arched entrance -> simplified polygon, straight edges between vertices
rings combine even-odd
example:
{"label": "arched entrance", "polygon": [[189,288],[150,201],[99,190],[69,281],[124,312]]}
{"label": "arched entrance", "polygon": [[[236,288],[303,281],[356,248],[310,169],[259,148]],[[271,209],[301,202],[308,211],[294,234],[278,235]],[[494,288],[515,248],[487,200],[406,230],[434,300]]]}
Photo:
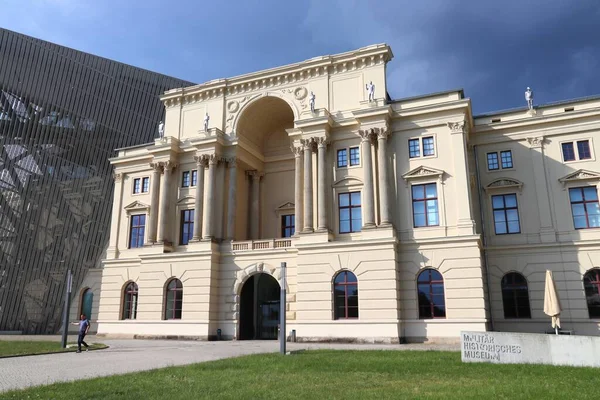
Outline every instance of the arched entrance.
{"label": "arched entrance", "polygon": [[276,279],[268,274],[260,273],[251,276],[247,279],[242,288],[240,299],[240,319],[239,340],[277,340],[280,308],[280,286]]}
{"label": "arched entrance", "polygon": [[[84,290],[81,300],[80,314],[85,314],[87,319],[91,320],[92,316],[93,293],[91,289],[88,288]],[[79,316],[78,314],[78,318],[79,320]]]}

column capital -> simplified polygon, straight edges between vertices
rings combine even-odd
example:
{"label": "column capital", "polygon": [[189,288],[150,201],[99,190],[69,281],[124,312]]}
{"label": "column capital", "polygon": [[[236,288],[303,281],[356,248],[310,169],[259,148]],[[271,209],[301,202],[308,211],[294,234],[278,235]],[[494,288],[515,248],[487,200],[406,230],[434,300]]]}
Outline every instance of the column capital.
{"label": "column capital", "polygon": [[248,179],[259,180],[265,174],[256,170],[247,170],[249,171],[245,171],[247,176],[250,178]]}
{"label": "column capital", "polygon": [[229,168],[237,168],[238,164],[238,160],[237,157],[229,157],[231,158],[226,158],[225,160]]}
{"label": "column capital", "polygon": [[221,157],[215,154],[209,154],[211,155],[206,155],[208,164],[211,165],[217,165],[218,163],[221,159]]}
{"label": "column capital", "polygon": [[329,143],[329,142],[328,138],[324,137],[318,137],[314,139],[317,144],[318,148],[326,148]]}
{"label": "column capital", "polygon": [[360,136],[361,136],[361,142],[370,142],[372,138],[374,135],[373,129],[366,129],[364,130],[360,130],[358,131]]}
{"label": "column capital", "polygon": [[153,162],[149,164],[149,165],[152,170],[157,173],[161,173],[163,169],[163,167],[162,163],[158,162]]}
{"label": "column capital", "polygon": [[462,134],[467,133],[467,125],[465,121],[463,120],[464,121],[454,122],[448,122],[447,125],[449,128],[451,132],[451,134]]}
{"label": "column capital", "polygon": [[115,182],[121,182],[124,176],[124,174],[120,172],[119,173],[115,172],[113,172],[113,178]]}
{"label": "column capital", "polygon": [[198,167],[199,168],[206,167],[206,165],[208,162],[208,155],[204,154],[199,154],[201,155],[195,155],[194,158]]}
{"label": "column capital", "polygon": [[531,137],[527,138],[527,141],[531,149],[532,148],[542,148],[545,140],[545,138],[544,136],[541,136],[537,137]]}
{"label": "column capital", "polygon": [[293,145],[295,146],[291,146],[291,150],[294,154],[295,158],[298,158],[302,156],[304,151],[304,150],[303,146],[299,146]]}
{"label": "column capital", "polygon": [[387,128],[376,128],[374,129],[378,140],[387,140],[387,139],[390,135],[390,130]]}
{"label": "column capital", "polygon": [[169,172],[173,172],[178,166],[178,164],[170,160],[165,161],[160,163],[163,168],[165,173]]}

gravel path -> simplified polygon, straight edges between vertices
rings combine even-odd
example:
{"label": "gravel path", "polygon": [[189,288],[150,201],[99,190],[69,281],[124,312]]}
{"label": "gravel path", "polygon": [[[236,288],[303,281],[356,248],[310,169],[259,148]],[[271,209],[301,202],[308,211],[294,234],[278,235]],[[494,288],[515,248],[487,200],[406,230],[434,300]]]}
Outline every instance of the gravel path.
{"label": "gravel path", "polygon": [[[90,337],[89,343],[100,341],[110,346],[110,349],[86,352],[80,354],[70,353],[21,357],[0,359],[0,392],[63,381],[68,381],[147,370],[178,365],[183,365],[251,354],[275,352],[279,352],[279,343],[275,341],[241,341],[215,342],[152,340],[104,340]],[[446,344],[430,345],[417,344],[391,345],[324,344],[319,343],[288,343],[288,351],[307,349],[373,350],[434,350],[459,351],[459,345]],[[46,340],[56,340],[56,337],[46,337]],[[21,337],[20,340],[27,340],[32,337]],[[10,338],[6,336],[0,338],[0,341]],[[16,336],[10,339],[17,340]]]}

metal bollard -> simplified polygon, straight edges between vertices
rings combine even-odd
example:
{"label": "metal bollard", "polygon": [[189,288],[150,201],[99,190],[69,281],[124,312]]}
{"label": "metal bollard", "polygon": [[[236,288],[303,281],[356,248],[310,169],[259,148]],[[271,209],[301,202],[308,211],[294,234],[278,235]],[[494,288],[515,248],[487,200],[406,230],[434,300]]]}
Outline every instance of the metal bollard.
{"label": "metal bollard", "polygon": [[221,329],[217,329],[217,341],[221,341],[222,339],[222,333]]}
{"label": "metal bollard", "polygon": [[291,332],[291,339],[290,341],[295,343],[296,341],[296,331],[294,328]]}

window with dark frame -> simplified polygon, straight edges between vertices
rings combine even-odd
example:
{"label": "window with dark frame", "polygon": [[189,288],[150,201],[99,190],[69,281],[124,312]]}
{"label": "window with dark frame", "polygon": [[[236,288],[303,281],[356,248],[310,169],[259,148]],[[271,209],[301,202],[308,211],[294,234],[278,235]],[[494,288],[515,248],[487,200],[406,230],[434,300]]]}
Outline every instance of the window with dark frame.
{"label": "window with dark frame", "polygon": [[590,270],[585,274],[583,279],[586,299],[588,310],[589,318],[593,318],[595,319],[600,318],[600,269],[595,268]]}
{"label": "window with dark frame", "polygon": [[487,158],[488,170],[497,170],[499,169],[499,165],[498,156],[497,152],[490,152],[492,153],[487,153]]}
{"label": "window with dark frame", "polygon": [[573,161],[576,159],[575,154],[573,142],[569,142],[567,143],[562,143],[563,162],[564,161]]}
{"label": "window with dark frame", "polygon": [[509,319],[526,319],[531,318],[530,306],[527,281],[522,274],[515,272],[509,272],[502,278],[501,285],[504,314],[504,318]]}
{"label": "window with dark frame", "polygon": [[423,156],[431,156],[435,155],[434,142],[434,138],[432,137],[425,137],[422,139],[423,143]]}
{"label": "window with dark frame", "polygon": [[582,141],[577,141],[577,145],[579,160],[584,160],[591,159],[591,152],[589,142],[589,140],[580,140]]}
{"label": "window with dark frame", "polygon": [[193,237],[194,215],[194,210],[193,209],[189,210],[181,210],[181,222],[180,243],[182,245],[187,245]]}
{"label": "window with dark frame", "polygon": [[350,166],[355,166],[360,165],[360,151],[359,147],[352,147],[349,149],[350,155]]}
{"label": "window with dark frame", "polygon": [[347,150],[345,149],[339,149],[337,152],[337,167],[339,168],[343,167],[347,167]]}
{"label": "window with dark frame", "polygon": [[356,275],[349,271],[341,271],[334,277],[334,319],[357,319],[359,315],[358,302],[358,288]]}
{"label": "window with dark frame", "polygon": [[198,171],[199,170],[192,170],[191,173],[191,186],[195,186],[197,185]]}
{"label": "window with dark frame", "polygon": [[573,219],[575,229],[583,229],[596,228],[600,227],[600,209],[598,199],[598,195],[596,187],[589,186],[587,187],[569,188],[569,194]]}
{"label": "window with dark frame", "polygon": [[166,289],[165,304],[165,311],[164,320],[176,320],[181,319],[182,315],[183,286],[179,279],[173,279],[168,282]]}
{"label": "window with dark frame", "polygon": [[421,153],[420,152],[420,143],[419,139],[409,139],[409,158],[415,158],[420,157]]}
{"label": "window with dark frame", "polygon": [[411,189],[412,193],[413,217],[414,227],[439,226],[439,217],[437,191],[437,186],[434,182],[430,184],[413,185]]}
{"label": "window with dark frame", "polygon": [[138,194],[141,193],[141,179],[139,178],[135,178],[133,181],[133,192],[134,194]]}
{"label": "window with dark frame", "polygon": [[362,228],[361,196],[361,192],[351,192],[347,193],[342,193],[338,194],[339,218],[339,233],[345,233],[360,232]]}
{"label": "window with dark frame", "polygon": [[123,296],[123,306],[122,319],[124,320],[131,319],[135,320],[137,315],[138,299],[138,285],[133,282],[129,282],[124,289]]}
{"label": "window with dark frame", "polygon": [[145,213],[140,215],[132,215],[131,218],[130,231],[130,235],[129,248],[138,248],[143,247],[144,243],[145,229],[145,221],[146,217]]}
{"label": "window with dark frame", "polygon": [[419,319],[446,318],[444,287],[444,283],[442,275],[436,270],[427,268],[420,272],[417,278],[418,299],[419,311]]}
{"label": "window with dark frame", "polygon": [[509,150],[505,151],[500,151],[501,163],[502,169],[508,169],[513,168],[512,154],[513,153]]}
{"label": "window with dark frame", "polygon": [[149,179],[148,177],[144,177],[143,179],[142,177],[142,190],[141,188],[142,193],[148,193],[149,191]]}
{"label": "window with dark frame", "polygon": [[496,195],[492,196],[492,203],[495,231],[496,235],[511,234],[515,234],[520,233],[520,225],[517,200],[516,194],[508,194],[504,195]]}
{"label": "window with dark frame", "polygon": [[182,174],[182,187],[189,187],[190,185],[190,171],[184,171]]}
{"label": "window with dark frame", "polygon": [[281,218],[281,237],[284,238],[291,237],[295,232],[295,218],[294,214],[290,214],[288,215],[282,215]]}

